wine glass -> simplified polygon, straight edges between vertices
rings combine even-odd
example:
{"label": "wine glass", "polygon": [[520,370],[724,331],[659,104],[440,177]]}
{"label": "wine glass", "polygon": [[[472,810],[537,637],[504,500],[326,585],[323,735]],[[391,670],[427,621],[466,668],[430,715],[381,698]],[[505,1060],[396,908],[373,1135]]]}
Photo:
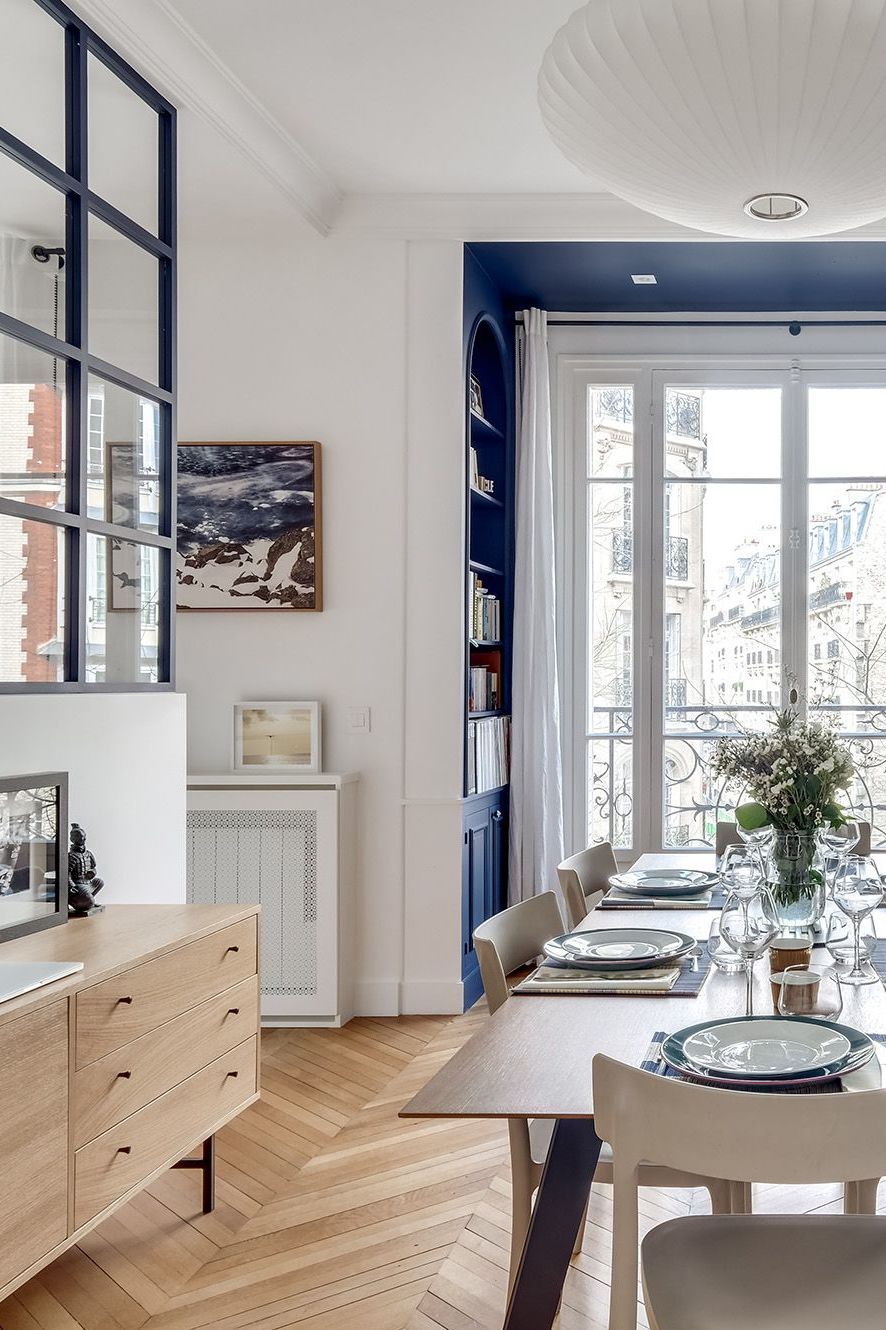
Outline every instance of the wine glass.
{"label": "wine glass", "polygon": [[778,992],[777,1010],[781,1016],[810,1016],[826,1020],[836,1020],[842,1012],[843,1001],[836,971],[830,967],[788,966],[782,974],[773,977],[773,983],[777,984]]}
{"label": "wine glass", "polygon": [[836,873],[844,859],[858,845],[860,838],[860,829],[856,821],[848,821],[838,827],[824,826],[819,833],[819,840],[825,855],[825,870],[833,863],[832,887]]}
{"label": "wine glass", "polygon": [[716,968],[726,973],[736,973],[744,969],[744,962],[742,958],[723,937],[721,931],[719,914],[715,914],[711,924],[707,945],[708,953],[712,962]]}
{"label": "wine glass", "polygon": [[733,844],[727,847],[721,859],[720,877],[727,895],[733,893],[744,899],[748,899],[759,890],[762,877],[757,859],[750,849],[742,845]]}
{"label": "wine glass", "polygon": [[[848,920],[840,910],[834,910],[828,917],[825,945],[838,979],[850,972],[853,966],[854,954],[854,945]],[[872,916],[868,915],[860,921],[860,950],[862,967],[869,965],[876,949],[877,939]]]}
{"label": "wine glass", "polygon": [[774,829],[770,824],[750,830],[746,830],[736,823],[736,831],[740,838],[748,848],[749,852],[758,864],[760,880],[765,880],[765,868],[764,853],[774,834]]}
{"label": "wine glass", "polygon": [[775,909],[769,891],[759,890],[749,899],[744,899],[734,893],[728,897],[720,916],[720,932],[725,941],[744,959],[746,972],[746,1015],[753,1015],[753,978],[755,961],[778,931]]}
{"label": "wine glass", "polygon": [[872,860],[868,857],[849,854],[845,857],[838,867],[835,877],[833,892],[834,902],[841,911],[850,918],[853,926],[853,960],[852,969],[841,977],[841,982],[852,985],[859,985],[877,982],[878,976],[869,963],[862,964],[861,939],[860,925],[862,920],[872,912],[882,901],[884,893],[884,885]]}

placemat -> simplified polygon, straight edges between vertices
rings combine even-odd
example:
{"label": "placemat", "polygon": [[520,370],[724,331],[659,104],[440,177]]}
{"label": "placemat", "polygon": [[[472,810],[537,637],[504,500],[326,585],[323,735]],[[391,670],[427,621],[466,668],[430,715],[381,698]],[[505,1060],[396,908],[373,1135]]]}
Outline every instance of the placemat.
{"label": "placemat", "polygon": [[[676,996],[697,996],[710,973],[712,962],[703,943],[695,953],[682,959],[679,965],[660,968],[664,970],[674,968],[679,976],[670,988],[639,988],[634,981],[645,972],[639,971],[618,975],[612,983],[604,989],[591,986],[600,976],[587,971],[586,986],[572,978],[576,968],[554,961],[547,961],[512,990],[512,995],[539,996],[571,993],[584,996],[637,995],[661,997]],[[564,981],[558,986],[556,979],[545,981],[544,985],[531,983],[541,972],[552,974],[558,970],[564,971]]]}
{"label": "placemat", "polygon": [[721,909],[725,901],[725,893],[719,886],[694,898],[656,897],[637,897],[621,891],[613,886],[598,904],[597,909],[669,909],[694,910]]}
{"label": "placemat", "polygon": [[[665,1063],[661,1056],[661,1046],[669,1036],[667,1032],[657,1031],[653,1035],[646,1053],[640,1063],[640,1069],[659,1075],[708,1088],[735,1090],[739,1092],[751,1090],[756,1093],[785,1094],[822,1094],[842,1092],[842,1082],[838,1080],[810,1086],[758,1087],[737,1083],[733,1085],[714,1085],[685,1076]],[[868,1037],[886,1047],[886,1034],[872,1033]]]}

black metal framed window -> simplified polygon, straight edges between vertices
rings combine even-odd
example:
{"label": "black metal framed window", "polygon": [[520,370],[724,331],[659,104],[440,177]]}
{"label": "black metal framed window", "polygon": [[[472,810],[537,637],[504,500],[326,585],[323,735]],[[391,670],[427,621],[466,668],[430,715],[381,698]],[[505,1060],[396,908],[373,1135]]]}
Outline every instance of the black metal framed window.
{"label": "black metal framed window", "polygon": [[174,107],[59,0],[11,0],[4,8],[5,31],[0,32],[0,692],[169,689],[173,686],[176,313],[176,128]]}

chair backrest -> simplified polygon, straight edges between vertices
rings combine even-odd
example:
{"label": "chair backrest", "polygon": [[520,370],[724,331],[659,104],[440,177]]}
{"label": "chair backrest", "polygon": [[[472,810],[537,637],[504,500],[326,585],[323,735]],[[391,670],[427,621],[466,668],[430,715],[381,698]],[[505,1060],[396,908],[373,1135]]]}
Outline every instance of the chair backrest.
{"label": "chair backrest", "polygon": [[591,846],[567,858],[557,867],[558,877],[564,898],[570,927],[577,927],[589,912],[596,907],[608,887],[609,878],[619,870],[611,843],[606,841]]}
{"label": "chair backrest", "polygon": [[859,840],[857,846],[854,848],[853,853],[866,856],[871,854],[871,824],[866,821],[858,821],[857,824],[859,831]]}
{"label": "chair backrest", "polygon": [[557,895],[550,891],[522,901],[487,920],[475,929],[473,938],[489,1009],[493,1013],[508,997],[507,975],[538,956],[546,942],[565,931]]}
{"label": "chair backrest", "polygon": [[791,1185],[810,1183],[850,1181],[886,1176],[886,1092],[881,1090],[825,1095],[776,1095],[707,1087],[651,1074],[599,1054],[593,1058],[593,1095],[595,1130],[613,1151],[613,1256],[610,1330],[634,1330],[636,1323],[637,1240],[638,1236],[637,1186],[640,1161],[714,1178]]}
{"label": "chair backrest", "polygon": [[734,822],[718,821],[716,825],[715,853],[718,860],[729,846],[743,843]]}

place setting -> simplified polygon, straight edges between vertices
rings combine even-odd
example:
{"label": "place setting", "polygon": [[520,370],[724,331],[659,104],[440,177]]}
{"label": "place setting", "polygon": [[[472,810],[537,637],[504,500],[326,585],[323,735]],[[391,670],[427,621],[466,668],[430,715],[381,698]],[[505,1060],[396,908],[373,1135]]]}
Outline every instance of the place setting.
{"label": "place setting", "polygon": [[710,971],[711,960],[697,939],[682,932],[656,928],[612,928],[570,932],[551,939],[544,946],[544,959],[531,974],[512,990],[515,995],[554,993],[592,994],[597,993],[696,996]]}
{"label": "place setting", "polygon": [[639,868],[609,877],[609,889],[600,903],[600,909],[705,909],[718,908],[722,903],[722,890],[718,872],[688,868]]}

